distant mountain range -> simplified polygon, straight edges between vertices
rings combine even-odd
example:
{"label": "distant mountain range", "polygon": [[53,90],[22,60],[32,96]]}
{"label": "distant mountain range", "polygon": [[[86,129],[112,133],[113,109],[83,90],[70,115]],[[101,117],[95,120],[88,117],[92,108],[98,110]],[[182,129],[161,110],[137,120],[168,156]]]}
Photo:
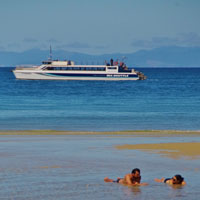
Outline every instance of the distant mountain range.
{"label": "distant mountain range", "polygon": [[[118,53],[98,55],[92,55],[81,53],[70,52],[62,50],[53,50],[53,59],[65,60],[72,60],[76,62],[74,63],[81,64],[101,64],[105,63],[105,60],[109,61],[112,57],[115,60],[125,58],[126,64],[130,67],[200,67],[200,47],[184,47],[170,46],[168,47],[163,47],[157,48],[150,50],[141,50],[134,53]],[[0,51],[0,66],[13,66],[27,64],[40,64],[42,60],[47,60],[49,56],[49,50],[32,49],[20,53],[14,52],[6,52]]]}

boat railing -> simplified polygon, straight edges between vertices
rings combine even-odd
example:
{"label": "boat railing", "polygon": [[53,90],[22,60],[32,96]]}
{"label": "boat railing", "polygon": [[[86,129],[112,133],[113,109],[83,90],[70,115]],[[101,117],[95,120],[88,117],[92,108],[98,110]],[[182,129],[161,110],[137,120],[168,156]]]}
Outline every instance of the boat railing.
{"label": "boat railing", "polygon": [[19,70],[34,70],[38,69],[38,66],[28,65],[25,65],[21,66],[16,66],[16,69]]}

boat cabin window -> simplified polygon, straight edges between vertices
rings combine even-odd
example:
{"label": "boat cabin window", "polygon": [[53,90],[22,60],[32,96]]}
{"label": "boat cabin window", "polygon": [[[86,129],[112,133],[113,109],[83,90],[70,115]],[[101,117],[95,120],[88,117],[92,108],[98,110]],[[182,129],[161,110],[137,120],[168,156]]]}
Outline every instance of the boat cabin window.
{"label": "boat cabin window", "polygon": [[77,71],[81,71],[79,70],[84,71],[104,71],[107,69],[104,67],[62,67],[48,66],[49,67],[44,67],[43,70],[64,70]]}
{"label": "boat cabin window", "polygon": [[118,69],[115,67],[108,67],[108,69],[114,70]]}
{"label": "boat cabin window", "polygon": [[130,69],[123,67],[119,67],[119,70],[117,71],[122,72],[128,73],[126,72],[131,72],[131,69]]}
{"label": "boat cabin window", "polygon": [[52,62],[50,61],[43,61],[42,64],[52,64]]}
{"label": "boat cabin window", "polygon": [[45,68],[43,69],[45,70],[53,70],[53,67],[47,67]]}

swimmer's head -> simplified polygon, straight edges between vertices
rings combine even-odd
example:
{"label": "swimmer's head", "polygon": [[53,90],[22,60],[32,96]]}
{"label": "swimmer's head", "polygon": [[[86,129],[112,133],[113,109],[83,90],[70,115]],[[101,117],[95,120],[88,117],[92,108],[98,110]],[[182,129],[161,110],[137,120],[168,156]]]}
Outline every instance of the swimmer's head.
{"label": "swimmer's head", "polygon": [[172,178],[173,184],[182,184],[182,183],[184,180],[184,178],[180,175],[178,174],[176,175]]}
{"label": "swimmer's head", "polygon": [[134,174],[139,173],[140,175],[140,169],[139,168],[135,168],[132,170],[132,174]]}
{"label": "swimmer's head", "polygon": [[139,177],[137,178],[141,177],[140,174],[140,169],[136,168],[132,170],[132,175],[133,173],[134,177]]}

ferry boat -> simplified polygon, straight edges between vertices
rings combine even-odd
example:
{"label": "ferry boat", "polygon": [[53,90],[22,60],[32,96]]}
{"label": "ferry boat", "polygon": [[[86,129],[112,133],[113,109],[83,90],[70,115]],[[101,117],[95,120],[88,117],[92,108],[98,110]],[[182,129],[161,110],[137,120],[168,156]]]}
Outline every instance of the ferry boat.
{"label": "ferry boat", "polygon": [[17,67],[13,70],[14,76],[15,74],[16,79],[37,80],[143,80],[147,78],[143,73],[133,70],[135,69],[130,69],[126,66],[124,62],[113,62],[113,59],[110,60],[110,63],[106,63],[103,65],[75,65],[74,61],[67,60],[63,61],[57,60],[52,60],[51,58],[46,61],[43,61],[41,65],[37,66],[28,67],[22,66]]}

